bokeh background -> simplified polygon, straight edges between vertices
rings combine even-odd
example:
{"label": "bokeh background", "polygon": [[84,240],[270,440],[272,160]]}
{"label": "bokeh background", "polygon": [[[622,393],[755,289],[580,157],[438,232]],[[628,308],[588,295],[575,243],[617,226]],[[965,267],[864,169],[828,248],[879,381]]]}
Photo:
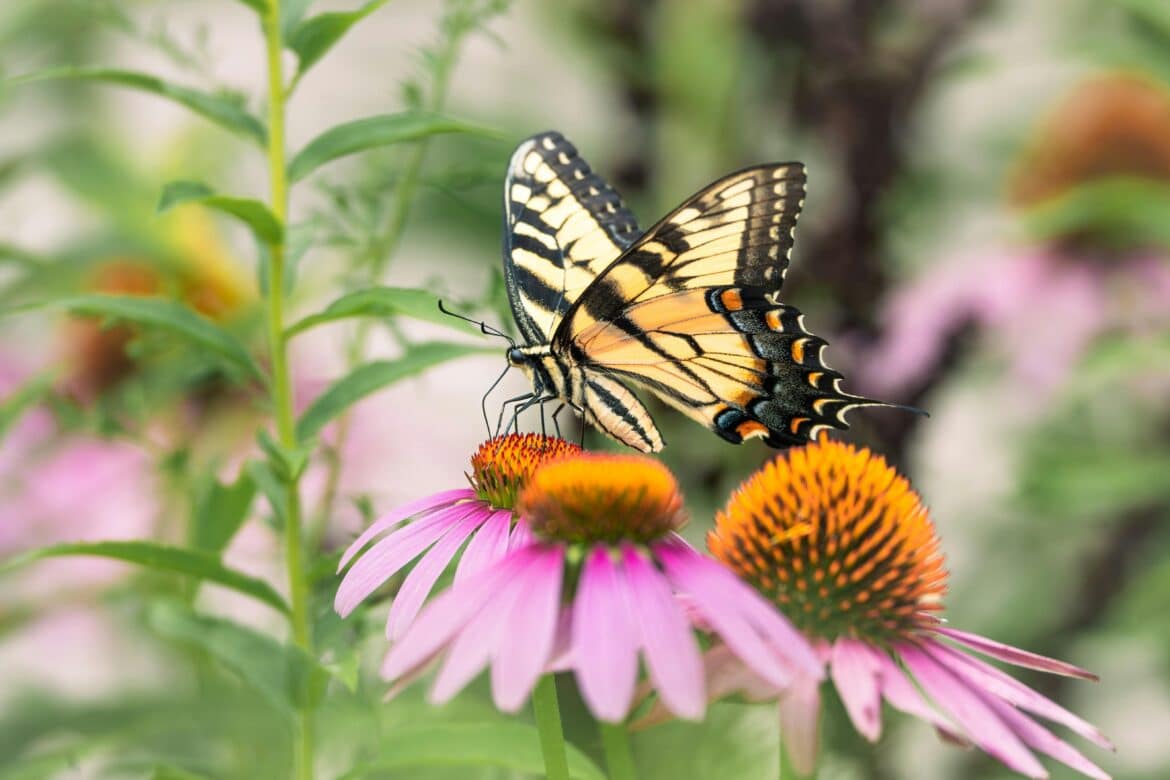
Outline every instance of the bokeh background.
{"label": "bokeh background", "polygon": [[[368,16],[302,80],[289,112],[290,150],[341,120],[426,106],[499,130],[499,139],[452,136],[365,154],[327,166],[296,192],[292,205],[297,282],[291,306],[302,315],[371,282],[423,287],[496,324],[510,325],[500,279],[501,180],[512,146],[537,130],[560,129],[648,225],[710,179],[747,164],[793,158],[809,165],[809,192],[785,289],[853,391],[927,409],[929,418],[888,410],[859,410],[846,438],[869,445],[906,471],[932,508],[953,573],[947,613],[954,625],[1075,662],[1101,674],[1099,685],[1028,680],[1097,724],[1118,743],[1117,755],[1090,755],[1120,779],[1170,777],[1170,5],[1157,0],[1026,0],[662,0],[492,4],[396,0]],[[190,205],[158,217],[155,207],[166,180],[200,178],[227,191],[265,197],[265,161],[242,139],[152,96],[81,79],[13,80],[48,68],[102,66],[144,70],[262,108],[263,50],[254,14],[240,2],[28,0],[0,6],[0,13],[0,301],[0,556],[67,539],[143,538],[182,542],[215,493],[230,489],[267,414],[257,393],[196,352],[158,335],[19,307],[59,294],[90,291],[169,296],[236,331],[262,353],[256,247],[243,229]],[[205,777],[282,777],[287,725],[267,698],[210,667],[151,597],[178,586],[113,564],[77,558],[0,571],[0,777],[163,777],[159,755]],[[484,431],[478,406],[503,357],[479,356],[452,362],[364,401],[331,433],[305,479],[313,543],[336,551],[370,515],[427,492],[457,485]],[[358,632],[322,613],[316,630],[339,664],[351,664],[357,692],[331,693],[323,708],[322,764],[336,774],[400,723],[421,717],[490,717],[483,690],[465,695],[436,716],[414,691],[388,706],[370,672],[382,648],[376,608]],[[638,735],[634,747],[645,777],[775,777],[775,712],[734,702],[717,706],[705,726],[667,725]],[[1009,774],[989,759],[941,744],[925,725],[892,716],[880,745],[864,744],[830,706],[822,778],[999,778]],[[653,406],[694,517],[689,534],[700,541],[715,508],[770,453],[758,443],[732,448],[661,405]],[[432,336],[427,326],[369,323],[318,328],[293,345],[293,369],[302,402],[351,365]],[[263,503],[240,496],[249,520],[224,553],[231,563],[280,585],[278,545]],[[204,587],[200,607],[281,634],[272,613]],[[595,739],[570,711],[570,735],[589,752]],[[493,399],[523,391],[523,378],[512,375]],[[324,572],[317,585],[325,603],[336,582]],[[313,12],[356,6],[317,0]],[[399,776],[470,776],[457,770]]]}

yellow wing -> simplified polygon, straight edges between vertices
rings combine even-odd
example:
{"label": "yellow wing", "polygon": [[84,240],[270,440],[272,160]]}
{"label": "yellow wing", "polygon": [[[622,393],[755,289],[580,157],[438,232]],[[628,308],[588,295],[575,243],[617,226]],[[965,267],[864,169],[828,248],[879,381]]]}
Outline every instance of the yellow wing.
{"label": "yellow wing", "polygon": [[636,221],[611,186],[593,172],[570,143],[557,132],[545,132],[523,141],[513,154],[505,184],[504,270],[509,300],[518,326],[528,345],[547,343],[563,315],[603,269],[628,248],[638,234]]}
{"label": "yellow wing", "polygon": [[553,351],[570,355],[583,370],[603,373],[642,385],[732,443],[759,436],[772,446],[786,446],[813,438],[825,427],[847,428],[843,415],[855,406],[881,404],[840,390],[841,375],[827,367],[821,356],[826,342],[805,330],[800,312],[778,300],[792,242],[793,230],[804,197],[804,169],[798,164],[780,164],[749,169],[727,176],[692,197],[649,231],[599,275],[565,316],[553,340]]}

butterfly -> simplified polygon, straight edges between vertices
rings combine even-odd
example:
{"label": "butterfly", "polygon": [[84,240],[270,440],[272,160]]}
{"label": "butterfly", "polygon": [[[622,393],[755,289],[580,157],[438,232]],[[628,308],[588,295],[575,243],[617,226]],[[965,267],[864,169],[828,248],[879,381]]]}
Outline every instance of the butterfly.
{"label": "butterfly", "polygon": [[845,413],[854,407],[887,404],[843,392],[840,375],[823,362],[824,340],[806,331],[800,311],[778,300],[793,242],[793,230],[805,196],[805,169],[800,163],[765,164],[734,172],[705,187],[643,233],[613,188],[592,171],[562,134],[545,131],[522,142],[511,157],[505,183],[504,278],[508,299],[523,342],[507,349],[508,364],[526,372],[534,388],[519,409],[560,399],[609,437],[642,452],[655,452],[665,445],[655,422],[629,386],[644,388],[733,444],[755,437],[776,448],[806,442],[828,428],[846,429]]}

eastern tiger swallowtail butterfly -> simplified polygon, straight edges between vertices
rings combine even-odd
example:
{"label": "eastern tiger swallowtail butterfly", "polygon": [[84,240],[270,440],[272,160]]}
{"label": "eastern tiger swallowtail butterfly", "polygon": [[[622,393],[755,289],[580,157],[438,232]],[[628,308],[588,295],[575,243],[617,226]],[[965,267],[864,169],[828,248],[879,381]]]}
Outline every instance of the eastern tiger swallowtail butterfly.
{"label": "eastern tiger swallowtail butterfly", "polygon": [[627,385],[643,387],[732,443],[759,436],[770,446],[783,447],[808,441],[827,428],[847,428],[843,415],[853,407],[885,404],[841,391],[841,374],[827,367],[821,357],[826,342],[806,331],[800,311],[778,300],[805,191],[805,169],[800,163],[766,164],[731,173],[699,191],[644,233],[616,192],[581,159],[573,145],[557,132],[545,132],[523,141],[512,155],[505,184],[504,275],[510,305],[524,343],[507,350],[508,363],[524,370],[534,385],[528,405],[559,398],[583,415],[586,421],[617,441],[643,452],[659,451],[665,442],[649,413]]}

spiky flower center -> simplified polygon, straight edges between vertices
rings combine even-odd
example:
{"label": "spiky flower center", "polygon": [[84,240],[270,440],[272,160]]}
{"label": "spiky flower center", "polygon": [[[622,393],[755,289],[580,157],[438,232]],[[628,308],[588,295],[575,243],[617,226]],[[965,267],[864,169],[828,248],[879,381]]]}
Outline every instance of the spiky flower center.
{"label": "spiky flower center", "polygon": [[581,452],[581,448],[560,438],[531,433],[527,434],[510,434],[488,440],[481,445],[471,459],[472,473],[469,478],[478,498],[497,508],[510,509],[515,507],[518,494],[528,480],[540,466],[551,461]]}
{"label": "spiky flower center", "polygon": [[740,486],[716,519],[716,528],[708,534],[708,549],[771,599],[807,634],[830,640],[845,635],[882,642],[915,632],[933,611],[941,610],[947,574],[935,531],[927,511],[907,480],[870,451],[824,439],[777,457]]}
{"label": "spiky flower center", "polygon": [[584,453],[549,463],[537,470],[520,496],[517,509],[537,534],[549,538],[575,543],[617,543],[623,541],[648,542],[682,526],[687,521],[683,501],[677,482],[670,471],[658,461],[643,456]]}

